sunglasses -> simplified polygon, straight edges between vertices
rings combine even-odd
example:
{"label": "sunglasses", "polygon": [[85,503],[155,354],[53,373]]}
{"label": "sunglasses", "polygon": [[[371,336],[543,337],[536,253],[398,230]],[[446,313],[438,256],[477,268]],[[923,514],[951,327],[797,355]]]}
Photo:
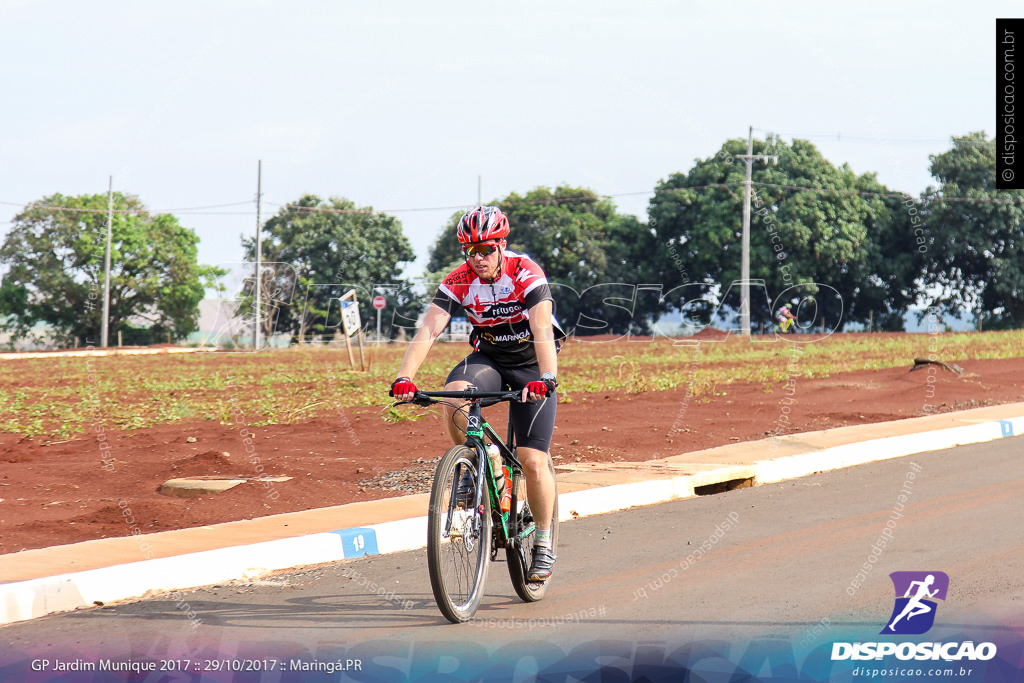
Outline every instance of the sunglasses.
{"label": "sunglasses", "polygon": [[474,244],[461,247],[463,252],[468,257],[477,255],[488,256],[497,250],[497,244]]}

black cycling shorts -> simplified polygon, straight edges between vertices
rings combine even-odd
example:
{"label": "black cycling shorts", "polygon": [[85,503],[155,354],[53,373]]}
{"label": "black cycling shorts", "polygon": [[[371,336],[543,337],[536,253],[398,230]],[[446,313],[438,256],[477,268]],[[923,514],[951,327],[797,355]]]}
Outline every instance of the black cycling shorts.
{"label": "black cycling shorts", "polygon": [[[530,381],[539,380],[539,366],[535,364],[513,367],[503,367],[482,353],[475,350],[456,366],[448,375],[446,384],[455,381],[469,382],[482,391],[522,390]],[[557,408],[557,396],[553,391],[543,400],[525,403],[510,403],[510,415],[517,445],[547,452],[552,438]]]}

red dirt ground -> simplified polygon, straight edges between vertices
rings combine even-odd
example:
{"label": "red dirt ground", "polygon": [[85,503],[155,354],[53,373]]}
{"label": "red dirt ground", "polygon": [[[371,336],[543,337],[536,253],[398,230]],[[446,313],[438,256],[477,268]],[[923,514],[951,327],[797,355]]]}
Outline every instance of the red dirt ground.
{"label": "red dirt ground", "polygon": [[[103,470],[96,442],[85,438],[51,445],[9,434],[0,434],[0,554],[133,533],[121,511],[127,505],[143,533],[190,527],[398,495],[429,486],[432,463],[446,448],[440,419],[435,413],[420,421],[384,423],[377,408],[351,409],[343,417],[315,419],[299,424],[255,428],[254,446],[267,474],[291,476],[292,480],[276,484],[250,483],[214,496],[189,499],[171,498],[157,492],[166,479],[189,475],[259,475],[247,457],[237,427],[196,421],[127,432],[111,432],[113,469]],[[778,421],[784,392],[764,393],[762,384],[735,384],[722,387],[723,395],[688,398],[686,387],[667,392],[575,394],[571,403],[561,404],[552,452],[556,464],[581,461],[642,461],[782,433]],[[822,379],[797,379],[789,433],[922,416],[932,404],[936,413],[1024,400],[1024,359],[960,361],[967,375],[933,372],[935,392],[928,398],[928,372],[899,369],[845,373]],[[499,424],[500,408],[493,408],[488,418]],[[396,491],[379,487],[392,482]]]}

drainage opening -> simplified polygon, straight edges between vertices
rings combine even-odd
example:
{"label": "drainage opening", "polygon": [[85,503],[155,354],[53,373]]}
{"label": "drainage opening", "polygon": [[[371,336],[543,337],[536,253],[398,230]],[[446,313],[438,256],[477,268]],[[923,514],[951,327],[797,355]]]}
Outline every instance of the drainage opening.
{"label": "drainage opening", "polygon": [[738,489],[752,487],[754,484],[754,477],[737,479],[700,486],[694,488],[695,494],[699,496],[716,494]]}

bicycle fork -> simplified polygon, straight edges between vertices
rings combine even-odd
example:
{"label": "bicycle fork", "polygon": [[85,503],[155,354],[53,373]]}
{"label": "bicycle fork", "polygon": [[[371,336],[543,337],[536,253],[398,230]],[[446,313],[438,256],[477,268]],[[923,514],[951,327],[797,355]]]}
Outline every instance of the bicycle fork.
{"label": "bicycle fork", "polygon": [[[485,477],[487,476],[486,455],[483,445],[482,417],[479,405],[472,403],[469,409],[466,446],[476,452],[477,474],[474,490],[470,505],[466,511],[472,513],[470,519],[470,528],[458,530],[463,537],[469,536],[465,540],[470,549],[474,539],[479,538],[482,525],[482,516],[486,508],[482,503],[487,492]],[[452,524],[456,517],[458,492],[464,473],[461,469],[466,466],[461,464],[453,475],[452,492],[448,502],[448,512],[443,533],[444,537],[450,537]]]}

